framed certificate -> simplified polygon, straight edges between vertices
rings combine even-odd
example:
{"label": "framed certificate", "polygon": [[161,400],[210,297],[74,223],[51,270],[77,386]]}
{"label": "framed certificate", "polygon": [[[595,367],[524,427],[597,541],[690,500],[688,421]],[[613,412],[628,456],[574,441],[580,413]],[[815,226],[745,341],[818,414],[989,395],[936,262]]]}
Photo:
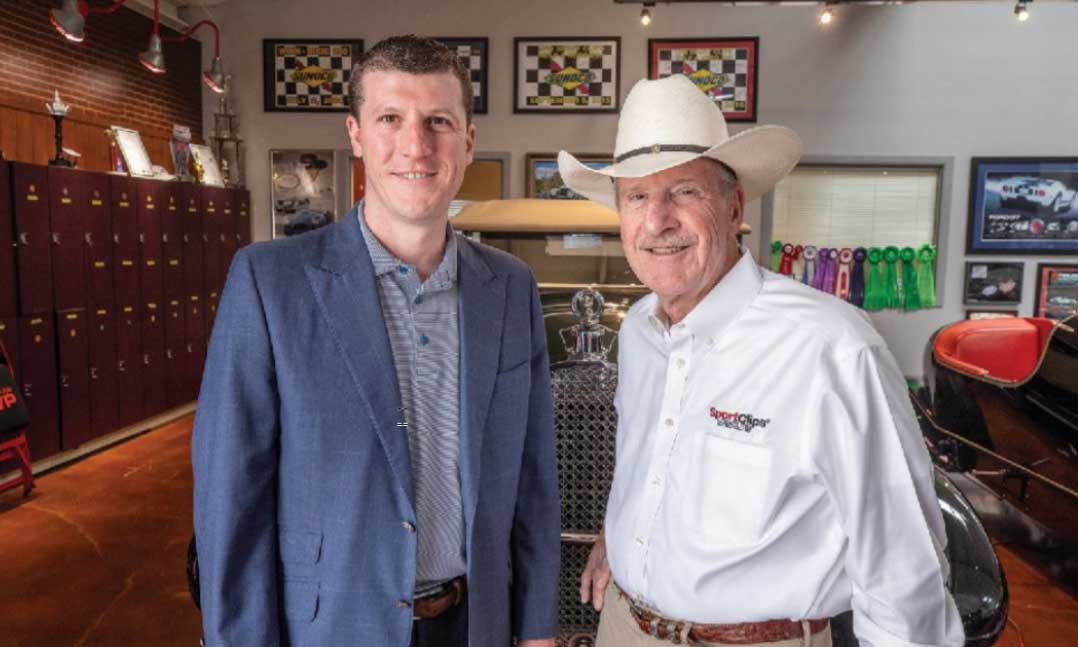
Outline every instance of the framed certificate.
{"label": "framed certificate", "polygon": [[202,169],[200,180],[202,184],[210,186],[224,187],[225,185],[223,178],[213,151],[209,146],[197,144],[191,144],[190,146],[193,159],[197,167]]}
{"label": "framed certificate", "polygon": [[138,131],[118,126],[111,126],[110,129],[115,142],[121,153],[129,175],[136,177],[154,177],[150,159]]}

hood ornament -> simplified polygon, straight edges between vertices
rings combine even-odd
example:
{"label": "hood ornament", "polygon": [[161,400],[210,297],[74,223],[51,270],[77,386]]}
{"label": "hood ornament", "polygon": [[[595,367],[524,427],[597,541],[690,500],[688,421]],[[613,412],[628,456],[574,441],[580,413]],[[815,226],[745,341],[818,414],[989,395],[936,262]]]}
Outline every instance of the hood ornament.
{"label": "hood ornament", "polygon": [[577,323],[559,330],[560,337],[570,360],[577,361],[595,361],[608,363],[608,356],[617,340],[617,331],[600,323],[606,302],[600,292],[589,288],[580,290],[571,299],[571,310],[578,319]]}

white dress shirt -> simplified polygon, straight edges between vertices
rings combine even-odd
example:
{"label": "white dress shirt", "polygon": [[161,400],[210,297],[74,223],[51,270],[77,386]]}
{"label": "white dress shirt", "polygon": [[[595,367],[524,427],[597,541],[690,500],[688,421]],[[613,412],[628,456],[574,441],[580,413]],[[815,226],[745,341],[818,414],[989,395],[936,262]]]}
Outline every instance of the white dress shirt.
{"label": "white dress shirt", "polygon": [[945,529],[934,489],[931,463],[907,396],[905,380],[885,344],[862,312],[838,299],[761,268],[747,254],[680,323],[667,327],[653,293],[632,306],[620,330],[616,469],[604,524],[609,560],[615,581],[630,595],[669,618],[708,623],[827,618],[854,608],[854,631],[863,646],[960,646],[964,639],[960,616],[946,587]]}

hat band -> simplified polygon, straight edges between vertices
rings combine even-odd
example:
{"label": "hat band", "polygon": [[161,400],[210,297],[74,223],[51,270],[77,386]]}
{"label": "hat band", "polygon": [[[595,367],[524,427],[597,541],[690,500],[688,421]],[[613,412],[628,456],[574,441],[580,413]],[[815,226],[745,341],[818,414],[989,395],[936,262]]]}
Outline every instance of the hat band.
{"label": "hat band", "polygon": [[684,152],[703,153],[711,149],[711,147],[695,145],[661,144],[655,144],[655,145],[634,149],[615,157],[615,163],[620,163],[630,158],[645,154],[656,154],[662,152]]}

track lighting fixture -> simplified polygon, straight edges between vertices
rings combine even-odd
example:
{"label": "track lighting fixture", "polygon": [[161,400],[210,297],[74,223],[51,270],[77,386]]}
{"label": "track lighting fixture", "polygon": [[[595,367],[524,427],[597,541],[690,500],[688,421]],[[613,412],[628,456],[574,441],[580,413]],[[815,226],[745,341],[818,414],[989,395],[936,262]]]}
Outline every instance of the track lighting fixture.
{"label": "track lighting fixture", "polygon": [[834,19],[834,14],[831,3],[827,3],[817,17],[820,24],[826,26],[831,24]]}
{"label": "track lighting fixture", "polygon": [[102,8],[89,6],[87,0],[61,0],[61,8],[50,10],[49,19],[54,28],[67,39],[73,42],[82,42],[85,37],[84,29],[86,17],[91,13],[113,13],[129,0],[116,0],[112,5]]}
{"label": "track lighting fixture", "polygon": [[202,72],[202,82],[215,93],[224,93],[224,76],[220,56],[220,30],[212,20],[202,20],[189,28],[177,37],[169,37],[162,39],[169,42],[180,42],[189,39],[194,32],[204,25],[208,25],[213,29],[215,40],[214,59],[209,69]]}
{"label": "track lighting fixture", "polygon": [[1014,7],[1014,14],[1017,20],[1021,22],[1027,21],[1029,17],[1029,13],[1026,0],[1019,0]]}
{"label": "track lighting fixture", "polygon": [[154,14],[153,31],[150,36],[147,49],[139,54],[139,60],[146,69],[155,74],[166,74],[166,69],[162,44],[162,40],[159,33],[159,0],[154,0]]}
{"label": "track lighting fixture", "polygon": [[640,22],[642,26],[646,27],[650,25],[652,21],[652,17],[650,9],[655,6],[655,2],[645,2],[642,9],[640,16]]}

